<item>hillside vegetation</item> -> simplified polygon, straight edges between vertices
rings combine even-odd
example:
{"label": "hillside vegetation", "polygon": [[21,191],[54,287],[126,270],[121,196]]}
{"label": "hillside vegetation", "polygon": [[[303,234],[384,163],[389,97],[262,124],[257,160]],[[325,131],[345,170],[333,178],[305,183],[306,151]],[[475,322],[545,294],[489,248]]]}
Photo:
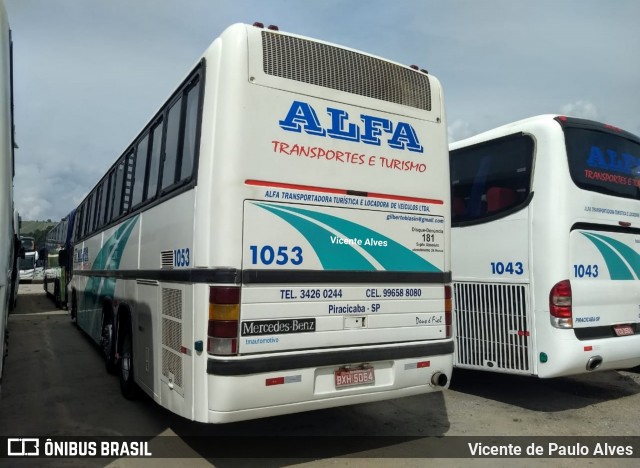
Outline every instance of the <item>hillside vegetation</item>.
{"label": "hillside vegetation", "polygon": [[44,246],[46,240],[46,236],[50,229],[56,225],[57,223],[49,221],[27,221],[23,220],[21,224],[20,233],[21,236],[35,237],[35,242],[37,247],[40,248]]}

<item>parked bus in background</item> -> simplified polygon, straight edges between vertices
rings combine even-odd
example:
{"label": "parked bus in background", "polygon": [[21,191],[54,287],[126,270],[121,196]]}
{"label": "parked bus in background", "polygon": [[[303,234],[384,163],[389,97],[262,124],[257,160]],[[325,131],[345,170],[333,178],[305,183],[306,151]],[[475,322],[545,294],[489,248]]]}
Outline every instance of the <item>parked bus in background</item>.
{"label": "parked bus in background", "polygon": [[165,408],[194,421],[221,423],[439,391],[447,386],[453,362],[450,303],[450,200],[447,137],[440,83],[423,70],[407,67],[365,53],[256,25],[233,25],[214,41],[191,72],[76,209],[71,311],[79,326],[101,346],[108,369],[118,368],[123,395],[132,397],[139,387]]}
{"label": "parked bus in background", "polygon": [[450,145],[453,222],[452,236],[457,348],[454,361],[457,367],[549,377],[577,374],[597,370],[631,368],[640,363],[640,138],[610,125],[571,117],[544,115],[512,123]]}
{"label": "parked bus in background", "polygon": [[68,252],[71,252],[73,247],[71,242],[72,238],[74,210],[71,213],[66,216],[48,232],[46,239],[46,250],[47,254],[46,263],[44,267],[44,273],[43,286],[46,294],[53,299],[57,307],[67,307],[67,287],[71,274],[71,264],[68,260]]}
{"label": "parked bus in background", "polygon": [[18,260],[19,270],[19,280],[22,282],[26,282],[30,283],[34,281],[32,280],[38,279],[38,265],[39,255],[38,251],[25,251],[24,256]]}
{"label": "parked bus in background", "polygon": [[16,228],[14,224],[13,186],[14,166],[13,98],[12,85],[12,51],[11,34],[4,2],[0,0],[0,392],[1,390],[4,362],[8,349],[8,311],[15,303],[14,270],[18,251],[15,239]]}

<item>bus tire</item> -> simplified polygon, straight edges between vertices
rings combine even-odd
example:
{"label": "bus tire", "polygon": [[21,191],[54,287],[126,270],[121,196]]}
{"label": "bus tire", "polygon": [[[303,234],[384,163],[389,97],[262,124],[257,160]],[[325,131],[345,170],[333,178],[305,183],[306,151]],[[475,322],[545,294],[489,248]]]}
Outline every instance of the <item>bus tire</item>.
{"label": "bus tire", "polygon": [[113,317],[111,313],[105,310],[103,313],[101,339],[100,344],[107,372],[111,374],[115,374],[117,370],[116,365],[114,339],[115,332],[114,328]]}
{"label": "bus tire", "polygon": [[124,397],[130,400],[136,399],[138,395],[138,388],[135,382],[134,375],[134,366],[133,351],[132,334],[130,321],[127,317],[122,323],[119,332],[120,332],[119,375],[119,380],[121,392]]}

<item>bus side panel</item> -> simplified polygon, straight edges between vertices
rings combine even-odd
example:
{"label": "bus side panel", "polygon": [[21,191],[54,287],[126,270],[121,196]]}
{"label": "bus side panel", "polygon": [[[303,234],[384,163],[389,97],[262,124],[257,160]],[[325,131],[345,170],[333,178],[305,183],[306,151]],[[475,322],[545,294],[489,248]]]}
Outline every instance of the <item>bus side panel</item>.
{"label": "bus side panel", "polygon": [[640,235],[603,231],[573,230],[570,236],[570,274],[572,288],[573,324],[575,328],[621,324],[640,323]]}
{"label": "bus side panel", "polygon": [[534,352],[532,336],[535,332],[532,322],[530,291],[529,228],[528,215],[531,208],[526,208],[503,219],[489,223],[452,229],[452,268],[454,283],[454,298],[456,346],[454,360],[456,367],[529,374],[534,373],[532,358]]}
{"label": "bus side panel", "polygon": [[195,189],[188,191],[140,214],[139,268],[144,279],[147,275],[143,272],[152,270],[157,273],[157,279],[132,282],[136,291],[134,295],[136,301],[133,309],[134,339],[134,357],[138,370],[137,379],[143,388],[166,408],[187,418],[193,419],[193,335],[194,325],[193,302],[193,286],[177,282],[175,275],[180,270],[192,269],[195,264],[196,253],[193,246]]}

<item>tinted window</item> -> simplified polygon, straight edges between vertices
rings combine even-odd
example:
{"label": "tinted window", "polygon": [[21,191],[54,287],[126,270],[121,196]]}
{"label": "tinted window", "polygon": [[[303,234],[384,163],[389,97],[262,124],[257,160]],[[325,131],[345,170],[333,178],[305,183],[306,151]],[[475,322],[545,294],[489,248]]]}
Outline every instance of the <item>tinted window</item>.
{"label": "tinted window", "polygon": [[565,137],[571,176],[576,185],[583,189],[627,198],[640,199],[640,144],[636,142],[615,134],[588,129],[567,127],[565,131]]}
{"label": "tinted window", "polygon": [[197,119],[198,115],[199,93],[200,88],[197,82],[189,89],[186,100],[186,106],[184,130],[184,135],[181,166],[180,173],[180,180],[188,179],[192,174],[193,168],[193,163],[196,151],[195,144],[196,146]]}
{"label": "tinted window", "polygon": [[105,222],[105,216],[108,198],[108,181],[106,178],[102,183],[102,194],[99,212],[98,213],[98,227],[102,226]]}
{"label": "tinted window", "polygon": [[82,229],[81,229],[83,222],[83,217],[84,205],[81,205],[76,212],[75,217],[75,239],[80,239],[82,236]]}
{"label": "tinted window", "polygon": [[120,215],[121,211],[122,192],[125,168],[123,160],[116,166],[115,178],[114,189],[112,193],[113,197],[112,212],[112,220],[116,218]]}
{"label": "tinted window", "polygon": [[147,162],[147,154],[149,137],[147,133],[138,145],[136,155],[135,170],[133,191],[132,200],[132,206],[135,207],[144,200],[144,191]]}
{"label": "tinted window", "polygon": [[157,192],[159,172],[161,153],[162,131],[162,127],[161,122],[152,127],[151,136],[152,145],[149,166],[150,164],[149,172],[148,187],[146,195],[147,199],[155,197]]}
{"label": "tinted window", "polygon": [[101,205],[102,203],[102,189],[101,185],[98,185],[96,192],[95,215],[92,224],[92,230],[97,230],[100,226],[99,218]]}
{"label": "tinted window", "polygon": [[179,138],[180,130],[181,98],[169,109],[167,117],[167,124],[165,150],[165,157],[163,167],[162,190],[174,184],[176,180],[176,166],[178,158]]}
{"label": "tinted window", "polygon": [[84,230],[84,234],[86,235],[90,232],[91,222],[93,218],[94,208],[94,197],[95,195],[96,194],[92,193],[89,199],[87,206],[88,211],[86,212]]}
{"label": "tinted window", "polygon": [[452,207],[453,222],[476,221],[511,210],[524,202],[529,195],[532,169],[533,151],[534,146],[531,138],[523,135],[515,135],[484,143],[455,150],[450,153],[451,169]]}

